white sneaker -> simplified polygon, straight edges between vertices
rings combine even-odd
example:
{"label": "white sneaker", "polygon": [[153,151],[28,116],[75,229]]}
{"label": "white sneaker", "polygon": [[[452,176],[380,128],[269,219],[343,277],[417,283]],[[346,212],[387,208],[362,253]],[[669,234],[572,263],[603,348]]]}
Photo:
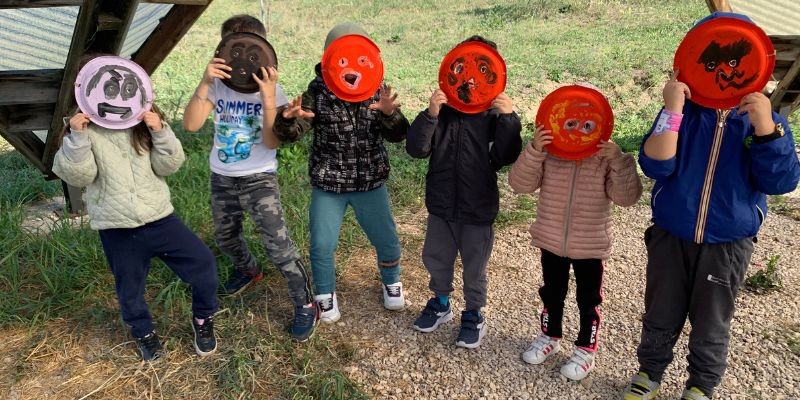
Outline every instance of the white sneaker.
{"label": "white sneaker", "polygon": [[335,292],[333,293],[315,295],[314,300],[317,304],[320,311],[320,315],[319,317],[320,321],[328,324],[333,323],[339,320],[341,316],[341,314],[339,310],[337,298]]}
{"label": "white sneaker", "polygon": [[402,282],[397,282],[390,285],[382,284],[383,294],[384,307],[389,310],[401,310],[405,308],[405,300],[402,288]]}
{"label": "white sneaker", "polygon": [[536,365],[541,364],[551,356],[560,350],[560,340],[552,338],[546,335],[541,334],[534,340],[526,351],[522,355],[523,360],[528,363]]}
{"label": "white sneaker", "polygon": [[581,380],[587,376],[594,366],[594,352],[589,352],[581,348],[576,348],[572,356],[560,370],[561,374],[569,379],[576,381]]}

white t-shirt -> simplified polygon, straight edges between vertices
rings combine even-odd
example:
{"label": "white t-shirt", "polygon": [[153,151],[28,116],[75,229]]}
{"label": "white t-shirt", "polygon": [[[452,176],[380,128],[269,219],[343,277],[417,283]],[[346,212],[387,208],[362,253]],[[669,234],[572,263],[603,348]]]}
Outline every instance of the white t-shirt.
{"label": "white t-shirt", "polygon": [[[236,92],[223,84],[219,79],[215,79],[208,92],[208,99],[214,104],[213,115],[215,129],[214,143],[209,156],[209,161],[212,172],[225,176],[238,177],[264,172],[275,172],[277,168],[276,150],[267,148],[262,142],[263,107],[259,91],[249,94]],[[276,107],[289,103],[280,85],[276,87]]]}

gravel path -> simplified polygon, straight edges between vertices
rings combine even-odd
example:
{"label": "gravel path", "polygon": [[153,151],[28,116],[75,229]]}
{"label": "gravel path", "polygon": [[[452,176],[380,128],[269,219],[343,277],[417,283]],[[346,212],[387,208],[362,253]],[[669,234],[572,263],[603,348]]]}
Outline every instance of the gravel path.
{"label": "gravel path", "polygon": [[[649,222],[650,210],[645,204],[626,209],[616,208],[614,219],[615,229],[614,254],[607,262],[605,281],[605,301],[601,308],[604,320],[596,369],[582,382],[569,382],[558,373],[573,348],[571,343],[577,333],[578,314],[574,301],[574,281],[571,285],[564,322],[566,349],[541,366],[526,365],[519,356],[538,332],[536,319],[541,303],[535,292],[541,281],[540,252],[530,247],[526,223],[498,231],[489,269],[489,301],[485,310],[489,330],[480,349],[468,350],[455,347],[454,340],[458,330],[457,318],[430,334],[421,334],[411,329],[411,324],[429,297],[426,272],[420,261],[419,239],[424,233],[424,213],[411,218],[398,217],[404,245],[404,278],[409,306],[402,312],[383,311],[372,255],[357,255],[354,265],[340,276],[339,296],[343,319],[335,326],[322,326],[320,334],[350,342],[357,350],[356,361],[346,367],[346,372],[376,398],[463,399],[615,399],[636,369],[635,351],[641,327],[646,258],[642,235]],[[771,214],[760,234],[750,273],[772,255],[781,254],[779,266],[783,277],[784,290],[767,295],[756,295],[744,290],[740,292],[737,313],[733,324],[729,367],[715,399],[800,399],[800,289],[800,257],[794,250],[800,247],[800,222],[778,215]],[[666,372],[661,398],[678,398],[686,377],[687,328],[676,347],[676,359]],[[460,279],[452,299],[458,316],[463,307]]]}

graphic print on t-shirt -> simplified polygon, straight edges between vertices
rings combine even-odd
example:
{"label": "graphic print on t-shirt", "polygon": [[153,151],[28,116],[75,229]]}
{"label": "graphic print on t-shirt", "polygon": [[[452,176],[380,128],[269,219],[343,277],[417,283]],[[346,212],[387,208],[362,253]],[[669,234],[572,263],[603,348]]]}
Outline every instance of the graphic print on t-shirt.
{"label": "graphic print on t-shirt", "polygon": [[252,146],[262,143],[262,130],[261,126],[262,110],[261,104],[238,100],[228,100],[220,98],[215,105],[215,111],[219,117],[219,121],[216,127],[215,144],[219,160],[227,164],[247,159],[251,156]]}

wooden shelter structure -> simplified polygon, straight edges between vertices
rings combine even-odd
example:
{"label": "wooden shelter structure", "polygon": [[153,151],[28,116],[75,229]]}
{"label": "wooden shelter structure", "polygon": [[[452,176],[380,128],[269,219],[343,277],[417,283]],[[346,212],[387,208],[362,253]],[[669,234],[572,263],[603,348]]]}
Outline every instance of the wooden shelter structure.
{"label": "wooden shelter structure", "polygon": [[[155,70],[213,0],[0,0],[0,110],[0,135],[44,174],[46,179],[57,179],[52,170],[54,155],[59,147],[58,136],[64,125],[64,119],[74,101],[73,83],[78,72],[78,61],[87,53],[107,53],[129,57],[143,67],[149,75]],[[78,192],[64,186],[68,198],[79,204]]]}
{"label": "wooden shelter structure", "polygon": [[785,116],[800,108],[800,3],[796,0],[705,0],[711,12],[718,11],[735,12],[746,15],[750,18],[765,31],[772,41],[776,51],[776,63],[771,82],[767,87],[767,94],[770,99],[774,110]]}

